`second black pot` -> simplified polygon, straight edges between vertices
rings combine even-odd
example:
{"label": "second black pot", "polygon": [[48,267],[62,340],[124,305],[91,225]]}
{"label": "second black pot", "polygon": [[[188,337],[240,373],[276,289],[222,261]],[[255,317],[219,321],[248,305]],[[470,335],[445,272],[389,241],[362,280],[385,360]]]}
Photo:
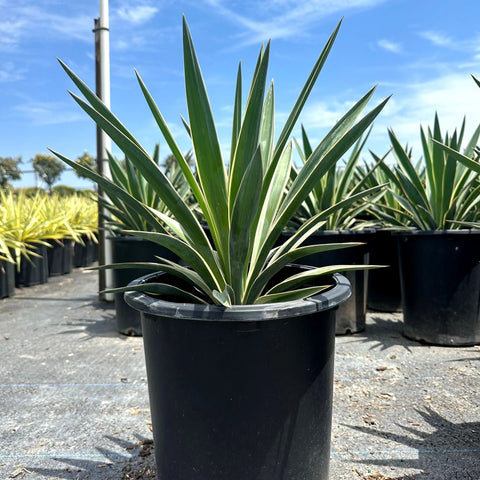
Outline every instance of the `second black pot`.
{"label": "second black pot", "polygon": [[[112,263],[141,262],[158,262],[156,256],[160,256],[176,262],[179,258],[168,250],[153,242],[138,237],[128,236],[112,236],[110,239],[112,243]],[[117,328],[119,332],[126,335],[137,336],[142,335],[141,321],[139,312],[133,309],[125,302],[123,293],[116,293],[114,297],[116,314]],[[113,276],[114,288],[123,287],[129,284],[133,280],[151,272],[151,270],[141,269],[113,269]]]}
{"label": "second black pot", "polygon": [[48,271],[49,276],[57,276],[71,273],[73,264],[73,240],[64,238],[59,242],[55,240],[50,241],[50,248],[47,249]]}
{"label": "second black pot", "polygon": [[15,285],[15,264],[4,260],[0,260],[0,298],[10,297],[14,295]]}
{"label": "second black pot", "polygon": [[404,317],[404,335],[412,339],[428,343],[449,346],[466,346],[480,343],[480,230],[462,230],[460,231],[442,231],[402,233],[397,235],[398,241]]}
{"label": "second black pot", "polygon": [[15,287],[26,287],[46,283],[48,282],[48,271],[47,248],[44,244],[34,244],[36,256],[30,256],[30,261],[22,255],[20,262],[20,268],[16,270]]}
{"label": "second black pot", "polygon": [[399,264],[398,260],[397,239],[390,230],[384,230],[378,229],[369,238],[370,263],[377,265],[385,265],[387,268],[382,268],[370,270],[368,276],[368,283],[367,306],[370,309],[385,312],[394,312],[401,311],[402,303]]}
{"label": "second black pot", "polygon": [[75,242],[74,246],[73,261],[73,267],[87,267],[93,264],[98,258],[98,244],[93,240],[91,236],[84,234],[82,237],[82,242]]}
{"label": "second black pot", "polygon": [[[369,264],[369,247],[368,240],[374,231],[370,229],[360,230],[318,231],[307,239],[303,245],[352,242],[363,242],[363,245],[343,249],[327,251],[301,258],[298,262],[306,265],[317,267],[332,265],[349,264],[356,265]],[[352,296],[338,307],[335,313],[336,321],[336,334],[340,335],[356,333],[365,330],[367,303],[368,270],[356,270],[342,273],[351,283]]]}

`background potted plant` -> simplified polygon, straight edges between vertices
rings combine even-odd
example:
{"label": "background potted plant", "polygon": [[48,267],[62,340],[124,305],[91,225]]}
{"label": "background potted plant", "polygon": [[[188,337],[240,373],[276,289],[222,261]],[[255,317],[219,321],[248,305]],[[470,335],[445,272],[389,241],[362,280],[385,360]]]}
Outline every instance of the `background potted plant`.
{"label": "background potted plant", "polygon": [[[156,222],[152,222],[143,215],[129,208],[128,203],[107,188],[106,193],[111,194],[109,199],[101,199],[103,205],[108,213],[107,224],[112,234],[110,238],[112,245],[112,263],[139,262],[155,262],[158,256],[174,262],[178,262],[178,256],[167,249],[150,240],[123,233],[127,230],[152,231],[158,231]],[[109,162],[112,183],[120,188],[154,212],[160,212],[164,215],[169,215],[168,209],[162,199],[126,156],[122,163],[109,154]],[[142,335],[140,316],[140,312],[132,308],[125,302],[123,292],[118,292],[114,294],[117,328],[119,332],[128,335]],[[188,202],[191,195],[190,188],[181,170],[175,162],[164,167],[165,174],[184,201]],[[127,285],[133,280],[149,273],[148,269],[138,267],[126,269],[115,269],[113,277],[113,287],[121,287]],[[157,144],[151,159],[160,167],[159,152],[159,145]],[[188,163],[189,156],[187,154],[186,159]]]}
{"label": "background potted plant", "polygon": [[79,241],[81,233],[78,228],[72,224],[72,215],[79,206],[86,203],[84,198],[78,198],[71,194],[66,196],[53,193],[45,197],[40,212],[40,216],[45,222],[45,237],[50,246],[47,250],[48,276],[55,276],[63,275],[71,272],[73,267],[73,250],[75,241]]}
{"label": "background potted plant", "polygon": [[[93,231],[96,226],[91,225],[91,219],[86,220],[96,208],[96,202],[82,195],[70,195],[65,197],[54,194],[50,196],[40,190],[31,197],[23,191],[16,192],[12,191],[2,192],[0,199],[0,254],[7,263],[2,267],[8,274],[9,285],[15,275],[15,269],[12,270],[13,264],[17,265],[16,280],[17,286],[28,286],[46,282],[51,275],[60,275],[71,272],[72,267],[73,242],[79,240],[81,235]],[[12,293],[12,286],[9,291]]]}
{"label": "background potted plant", "polygon": [[98,258],[98,243],[97,239],[98,225],[98,205],[93,191],[78,191],[74,196],[69,198],[68,211],[68,220],[73,229],[79,234],[74,242],[73,255],[73,267],[86,267],[92,265]]}
{"label": "background potted plant", "polygon": [[[347,160],[334,165],[316,184],[288,225],[295,230],[310,218],[337,205],[337,209],[323,222],[319,225],[319,229],[307,239],[306,244],[353,242],[357,244],[352,248],[322,252],[302,258],[302,263],[318,267],[334,264],[351,264],[364,265],[369,263],[369,252],[370,239],[375,230],[370,228],[373,224],[362,217],[368,206],[368,201],[373,202],[383,194],[383,184],[369,186],[367,182],[369,177],[374,174],[375,167],[360,178],[357,168],[360,156],[370,132],[365,135],[354,144]],[[336,334],[356,333],[364,330],[366,320],[368,272],[365,268],[344,273],[351,285],[353,295],[336,309]],[[297,147],[303,165],[313,152],[306,130],[302,126],[302,147],[297,141]],[[299,173],[293,165],[291,179],[294,180]],[[348,201],[342,204],[343,199]],[[290,234],[287,229],[286,235]]]}
{"label": "background potted plant", "polygon": [[[371,151],[375,163],[369,163],[365,161],[357,166],[356,175],[361,179],[365,178],[368,187],[389,184],[389,189],[383,189],[383,195],[375,197],[375,202],[370,202],[363,215],[374,225],[374,234],[368,236],[369,258],[371,263],[384,265],[388,267],[369,271],[368,275],[367,298],[367,308],[375,311],[392,312],[401,311],[402,303],[397,245],[397,238],[391,234],[396,228],[392,226],[389,221],[382,217],[385,209],[401,223],[401,210],[396,197],[391,193],[397,189],[394,184],[389,181],[389,176],[380,165],[387,159],[390,151],[381,158]],[[417,169],[420,174],[421,170]]]}
{"label": "background potted plant", "polygon": [[[154,232],[129,232],[167,247],[182,259],[184,266],[162,258],[155,264],[133,264],[158,271],[124,288],[128,303],[143,312],[142,323],[158,473],[159,477],[180,479],[327,478],[328,470],[333,368],[334,320],[331,309],[348,296],[348,282],[333,272],[360,267],[351,265],[305,268],[290,265],[307,255],[341,245],[300,245],[336,208],[324,210],[303,224],[287,242],[274,247],[282,231],[315,184],[362,135],[385,105],[387,99],[355,123],[373,93],[372,89],[347,112],[316,147],[295,180],[289,184],[293,146],[289,136],[333,44],[340,25],[334,31],[320,55],[275,144],[273,84],[265,93],[270,44],[260,51],[244,112],[242,116],[241,69],[237,77],[229,167],[225,167],[207,94],[185,19],[183,26],[184,63],[188,124],[196,165],[194,176],[147,88],[138,75],[139,83],[152,113],[168,145],[185,176],[210,231],[210,242],[199,219],[134,137],[73,72],[63,66],[87,101],[74,97],[79,104],[116,143],[166,204],[172,217],[151,210],[122,189],[87,168],[81,172],[124,200],[130,209],[156,223]],[[74,162],[58,154],[68,164],[75,168]]]}
{"label": "background potted plant", "polygon": [[46,200],[46,194],[39,192],[30,198],[24,192],[12,193],[0,192],[4,220],[10,227],[10,237],[15,243],[13,250],[13,255],[17,267],[15,283],[17,287],[22,286],[30,286],[48,282],[48,272],[47,249],[49,245],[48,239],[59,238],[54,232],[56,219],[46,218],[43,211]]}
{"label": "background potted plant", "polygon": [[6,212],[4,206],[0,204],[0,298],[10,297],[14,295],[15,285],[15,264],[14,251],[16,247],[21,250],[24,248],[22,244],[14,240],[15,236],[13,229],[14,227],[11,221],[6,218]]}
{"label": "background potted plant", "polygon": [[[470,345],[480,342],[480,319],[478,315],[480,292],[480,252],[478,245],[480,232],[463,227],[478,218],[478,209],[480,186],[478,172],[458,162],[452,152],[460,152],[465,130],[465,120],[459,130],[442,136],[439,120],[436,114],[433,129],[420,129],[423,157],[420,169],[414,164],[408,150],[401,145],[394,133],[390,129],[389,134],[397,164],[394,169],[383,163],[379,167],[387,176],[392,186],[390,192],[397,202],[396,206],[384,204],[373,206],[371,210],[389,226],[403,231],[397,234],[404,320],[404,334],[410,338],[430,343],[445,345]],[[463,155],[471,159],[480,134],[479,126],[465,148]],[[443,150],[439,143],[446,145]]]}

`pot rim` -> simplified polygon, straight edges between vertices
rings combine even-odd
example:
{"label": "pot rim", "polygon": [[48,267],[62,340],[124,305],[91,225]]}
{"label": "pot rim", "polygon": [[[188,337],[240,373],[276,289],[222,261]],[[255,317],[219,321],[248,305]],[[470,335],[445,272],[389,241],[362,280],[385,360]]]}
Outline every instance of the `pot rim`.
{"label": "pot rim", "polygon": [[128,234],[123,234],[115,235],[117,234],[112,234],[107,236],[108,239],[117,242],[130,242],[145,241],[145,239],[143,238]]}
{"label": "pot rim", "polygon": [[446,230],[403,230],[392,231],[392,235],[399,236],[405,235],[406,236],[434,236],[457,235],[476,235],[480,234],[480,229],[463,229],[451,230],[446,229]]}
{"label": "pot rim", "polygon": [[[351,236],[359,234],[371,234],[376,232],[376,228],[372,227],[367,227],[362,229],[351,229],[329,230],[317,230],[311,234],[311,237],[322,236]],[[285,230],[282,234],[287,234],[292,235],[297,231],[293,230]]]}
{"label": "pot rim", "polygon": [[[142,292],[131,291],[124,294],[125,301],[133,308],[141,312],[156,316],[188,320],[228,322],[233,321],[246,322],[276,320],[302,316],[335,308],[341,303],[349,298],[351,294],[351,285],[347,278],[336,272],[332,277],[335,281],[335,285],[326,291],[305,299],[286,302],[254,305],[234,305],[229,308],[212,304],[206,305],[165,301],[148,295]],[[138,285],[159,274],[155,272],[144,276],[133,281],[128,285]]]}

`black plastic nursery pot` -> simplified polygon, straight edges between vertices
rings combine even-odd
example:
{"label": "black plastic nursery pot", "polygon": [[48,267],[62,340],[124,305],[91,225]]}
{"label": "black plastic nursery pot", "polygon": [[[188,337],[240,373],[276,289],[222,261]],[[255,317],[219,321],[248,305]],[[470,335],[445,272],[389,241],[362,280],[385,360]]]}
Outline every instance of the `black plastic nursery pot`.
{"label": "black plastic nursery pot", "polygon": [[16,270],[15,287],[26,287],[46,283],[48,282],[48,270],[47,247],[42,244],[35,244],[35,252],[38,256],[31,255],[29,260],[22,256],[20,262],[20,267]]}
{"label": "black plastic nursery pot", "polygon": [[[373,229],[358,230],[318,231],[307,239],[303,245],[329,243],[358,242],[363,242],[363,245],[343,249],[324,252],[304,257],[300,260],[302,264],[317,267],[340,264],[352,264],[356,265],[369,264],[369,238],[375,233]],[[365,329],[367,305],[368,270],[356,270],[342,273],[350,281],[352,293],[351,298],[340,305],[335,314],[336,318],[336,334],[340,335],[357,333]]]}
{"label": "black plastic nursery pot", "polygon": [[369,270],[368,277],[367,302],[367,307],[373,310],[385,312],[394,312],[401,311],[402,305],[399,264],[398,260],[397,241],[396,236],[392,235],[392,231],[377,229],[369,238],[370,263],[377,265],[384,265],[388,268],[382,268]]}
{"label": "black plastic nursery pot", "polygon": [[[334,279],[335,286],[327,292],[305,300],[266,305],[235,306],[231,308],[177,303],[159,300],[138,292],[125,293],[127,303],[142,312],[142,324],[158,478],[172,480],[327,480],[330,450],[335,330],[334,309],[350,295],[349,280],[338,274]],[[132,283],[148,281],[151,275]]]}
{"label": "black plastic nursery pot", "polygon": [[[156,256],[160,256],[176,262],[179,258],[168,250],[153,242],[138,237],[128,236],[115,236],[109,237],[112,243],[112,263],[139,262],[158,262]],[[118,293],[114,295],[116,315],[117,327],[118,332],[127,335],[134,336],[138,336],[142,335],[141,321],[139,312],[133,309],[125,302],[123,293]],[[151,272],[151,270],[141,269],[114,269],[113,276],[114,287],[123,287],[127,285],[132,281]]]}
{"label": "black plastic nursery pot", "polygon": [[73,239],[62,239],[60,242],[53,240],[49,242],[51,246],[47,249],[48,271],[48,276],[58,276],[71,273],[73,265]]}
{"label": "black plastic nursery pot", "polygon": [[0,298],[10,297],[14,295],[15,285],[15,264],[4,260],[0,260]]}
{"label": "black plastic nursery pot", "polygon": [[404,335],[417,341],[446,346],[464,346],[480,344],[480,231],[470,230],[455,231],[407,232],[397,234],[403,303],[404,325]]}
{"label": "black plastic nursery pot", "polygon": [[86,235],[82,235],[82,243],[76,241],[74,245],[73,260],[73,267],[87,267],[92,265],[98,258],[98,244],[93,241],[90,236]]}

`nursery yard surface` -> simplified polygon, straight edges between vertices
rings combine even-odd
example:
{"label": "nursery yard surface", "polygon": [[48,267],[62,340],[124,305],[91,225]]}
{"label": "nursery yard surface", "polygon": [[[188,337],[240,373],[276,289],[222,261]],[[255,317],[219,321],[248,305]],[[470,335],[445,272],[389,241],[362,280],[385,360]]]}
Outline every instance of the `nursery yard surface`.
{"label": "nursery yard surface", "polygon": [[[0,479],[80,479],[117,480],[154,478],[154,457],[142,339],[120,335],[116,331],[113,304],[97,301],[97,272],[76,269],[72,274],[50,278],[48,284],[16,290],[14,296],[0,301]],[[351,336],[337,337],[330,480],[398,480],[402,479],[457,480],[480,480],[480,347],[451,348],[427,346],[405,339],[401,334],[401,315],[370,312],[364,332]]]}

